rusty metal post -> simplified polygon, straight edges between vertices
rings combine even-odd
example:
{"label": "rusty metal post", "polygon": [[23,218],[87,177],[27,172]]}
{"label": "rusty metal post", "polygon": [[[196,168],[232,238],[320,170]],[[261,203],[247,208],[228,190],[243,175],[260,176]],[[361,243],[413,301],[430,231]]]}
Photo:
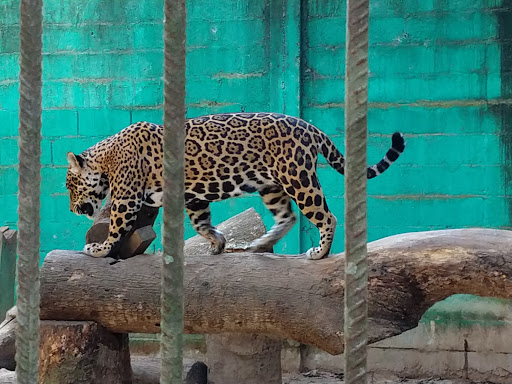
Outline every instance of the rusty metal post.
{"label": "rusty metal post", "polygon": [[163,161],[164,165],[163,176],[163,255],[161,309],[161,384],[182,384],[183,366],[183,317],[184,313],[183,290],[184,207],[185,141],[185,66],[186,16],[185,0],[165,0],[164,10],[164,128]]}
{"label": "rusty metal post", "polygon": [[346,128],[345,143],[346,158],[345,175],[345,302],[344,328],[345,346],[345,364],[344,368],[346,384],[367,384],[367,332],[368,322],[367,289],[368,274],[367,265],[367,109],[368,83],[368,30],[369,0],[347,0],[346,45],[345,113]]}
{"label": "rusty metal post", "polygon": [[17,318],[19,325],[16,338],[16,368],[17,384],[33,384],[38,382],[39,338],[39,277],[40,247],[40,197],[41,115],[42,81],[42,0],[21,0],[20,9],[20,53],[19,146],[19,161],[18,228],[19,232],[18,261]]}

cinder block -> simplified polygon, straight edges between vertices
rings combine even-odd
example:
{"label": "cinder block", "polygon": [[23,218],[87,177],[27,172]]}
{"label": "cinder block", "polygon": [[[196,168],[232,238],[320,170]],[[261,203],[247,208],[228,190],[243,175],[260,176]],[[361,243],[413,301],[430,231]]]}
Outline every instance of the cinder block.
{"label": "cinder block", "polygon": [[[52,227],[45,225],[41,228],[43,232],[48,230],[57,231],[56,223],[60,223],[62,231],[69,229],[73,229],[72,227],[88,221],[85,217],[81,217],[74,214],[69,210],[69,196],[65,193],[54,193],[52,194],[44,194],[41,198],[41,216],[45,223],[54,223]],[[66,182],[64,178],[62,182]]]}
{"label": "cinder block", "polygon": [[150,109],[146,110],[142,109],[139,109],[131,111],[131,123],[135,123],[140,121],[144,121],[151,122],[157,124],[163,124],[163,109]]}
{"label": "cinder block", "polygon": [[187,3],[187,20],[192,21],[217,20],[225,20],[226,15],[233,15],[231,19],[242,20],[249,20],[263,18],[266,11],[266,3],[257,1],[231,1],[219,2],[215,7],[211,7],[211,3],[207,0],[195,0],[195,1]]}
{"label": "cinder block", "polygon": [[107,84],[107,89],[108,89],[106,102],[103,105],[113,109],[127,107],[135,105],[135,89],[133,81],[119,81],[115,80]]}
{"label": "cinder block", "polygon": [[42,137],[57,137],[76,136],[78,133],[78,118],[77,111],[71,110],[46,110],[42,112]]}
{"label": "cinder block", "polygon": [[237,36],[236,40],[241,43],[234,43],[239,46],[243,44],[251,46],[262,43],[268,34],[266,23],[262,20],[225,20],[221,22],[190,21],[187,27],[187,43],[189,47],[204,46],[233,46],[233,36]]}
{"label": "cinder block", "polygon": [[10,83],[0,84],[0,91],[1,109],[8,111],[18,111],[19,93],[19,86],[18,81],[14,83]]}
{"label": "cinder block", "polygon": [[80,136],[95,137],[101,136],[102,137],[114,134],[130,124],[130,111],[126,110],[100,109],[82,109],[78,111],[79,131]]}
{"label": "cinder block", "polygon": [[146,24],[138,24],[133,27],[131,32],[132,48],[136,50],[148,50],[146,49],[154,50],[163,49],[163,23],[159,22],[154,23]]}
{"label": "cinder block", "polygon": [[43,167],[41,170],[41,192],[43,196],[48,195],[60,193],[67,193],[67,189],[65,188],[65,184],[67,169],[66,165],[61,167]]}
{"label": "cinder block", "polygon": [[[187,53],[187,76],[208,75],[218,78],[231,78],[235,77],[244,78],[265,76],[268,71],[268,58],[265,53],[265,44],[249,45],[244,45],[240,47],[236,46],[230,47],[206,47],[202,49],[196,49],[192,50]],[[204,63],[209,63],[205,67]]]}
{"label": "cinder block", "polygon": [[132,35],[130,29],[123,25],[100,24],[88,25],[77,24],[71,28],[61,25],[51,24],[45,27],[45,32],[43,35],[43,43],[47,51],[89,51],[118,50],[126,50],[131,48],[133,43]]}
{"label": "cinder block", "polygon": [[[0,52],[7,54],[11,53],[15,54],[19,53],[19,38],[20,28],[19,24],[8,25],[2,26],[2,40],[0,44]],[[19,14],[19,9],[15,12]],[[3,16],[2,19],[3,22]]]}
{"label": "cinder block", "polygon": [[50,24],[59,24],[68,23],[72,20],[79,20],[80,24],[89,25],[99,22],[114,22],[133,23],[143,21],[145,22],[162,20],[162,14],[159,12],[155,12],[155,8],[159,10],[163,9],[163,0],[143,2],[136,0],[111,0],[107,2],[99,0],[90,0],[78,5],[70,3],[48,2],[45,6],[45,21]]}
{"label": "cinder block", "polygon": [[101,140],[101,137],[93,138],[87,138],[82,137],[78,138],[62,138],[56,139],[53,143],[53,165],[68,165],[67,158],[67,152],[71,151],[76,154],[79,154]]}
{"label": "cinder block", "polygon": [[[0,168],[0,196],[3,198],[4,195],[15,194],[18,192],[18,171],[16,167],[12,166],[13,167],[4,167]],[[0,224],[2,223],[0,220]]]}
{"label": "cinder block", "polygon": [[[0,81],[11,80],[18,80],[19,74],[19,54],[16,53],[8,55],[9,54],[2,55],[1,59],[2,71],[2,76],[0,77]],[[0,45],[0,52],[2,52],[1,47],[2,42]]]}
{"label": "cinder block", "polygon": [[268,103],[268,94],[269,84],[268,77],[237,78],[229,79],[216,79],[206,76],[199,76],[190,80],[187,84],[187,103],[211,103],[215,105],[230,103],[232,105],[237,103],[241,100],[246,100],[252,104],[263,104]]}
{"label": "cinder block", "polygon": [[0,164],[4,166],[7,165],[16,165],[18,161],[18,139],[2,139],[0,142]]}
{"label": "cinder block", "polygon": [[75,67],[77,60],[77,56],[75,52],[72,52],[68,54],[53,54],[51,53],[43,56],[43,80],[55,80],[64,79],[70,81],[75,75]]}
{"label": "cinder block", "polygon": [[17,214],[18,201],[17,200],[17,194],[10,194],[6,195],[2,195],[0,199],[0,212],[2,212],[2,225],[7,225],[13,228],[16,228],[18,215]]}
{"label": "cinder block", "polygon": [[[382,196],[404,195],[408,194],[426,198],[430,195],[447,196],[451,195],[456,196],[472,195],[503,196],[505,192],[505,186],[502,182],[502,171],[499,167],[485,166],[464,166],[422,165],[413,167],[405,166],[398,162],[385,172],[397,182],[390,183],[385,177],[372,180],[368,185],[368,194]],[[336,187],[337,173],[331,167],[325,168],[321,167],[318,173],[324,189],[332,190]],[[438,183],[440,174],[459,179],[457,183]],[[369,163],[377,162],[378,158],[372,158]],[[474,180],[480,180],[476,184]]]}
{"label": "cinder block", "polygon": [[[497,89],[488,89],[481,86],[482,83],[487,84],[488,75],[484,73],[464,73],[460,74],[450,73],[448,74],[439,74],[432,78],[417,77],[407,78],[397,75],[392,75],[385,77],[374,77],[369,79],[369,100],[376,102],[415,102],[418,100],[429,100],[446,101],[476,99],[487,99],[489,91],[495,96]],[[496,82],[490,82],[490,86],[497,86]],[[450,87],[445,86],[450,83]]]}
{"label": "cinder block", "polygon": [[52,144],[51,140],[43,138],[41,142],[41,166],[53,164],[52,163],[52,159],[53,161],[52,154]]}
{"label": "cinder block", "polygon": [[7,26],[15,25],[19,24],[19,3],[15,1],[7,1],[2,4],[2,10],[3,14],[2,19],[2,25]]}
{"label": "cinder block", "polygon": [[[12,139],[0,139],[0,165],[18,165],[18,138],[14,138]],[[41,164],[45,165],[47,164],[51,164],[52,160],[51,147],[51,141],[44,139],[41,142]]]}
{"label": "cinder block", "polygon": [[138,79],[162,78],[163,74],[163,62],[164,58],[163,54],[163,50],[157,49],[156,51],[138,52],[128,54],[123,57],[123,64],[125,68],[129,68],[131,72],[127,72],[125,76]]}
{"label": "cinder block", "polygon": [[139,107],[158,106],[163,103],[163,89],[164,85],[162,80],[156,80],[154,81],[139,81],[135,83],[135,95],[132,104]]}
{"label": "cinder block", "polygon": [[18,116],[18,111],[12,111],[0,110],[0,120],[2,123],[0,126],[0,137],[10,137],[18,135],[18,127],[19,123]]}
{"label": "cinder block", "polygon": [[[417,106],[405,107],[391,107],[383,109],[370,107],[368,114],[369,133],[390,134],[398,130],[408,134],[436,134],[443,133],[455,135],[474,133],[479,134],[496,134],[500,129],[496,116],[506,112],[498,109],[492,110],[486,106],[450,107],[452,108],[433,107],[429,108]],[[330,117],[336,112],[325,108],[307,108],[304,112],[314,123],[317,121],[321,122],[329,118],[335,121],[343,116],[343,110],[338,110],[335,120]],[[327,120],[327,124],[332,125],[331,120]],[[428,119],[423,118],[428,113]]]}
{"label": "cinder block", "polygon": [[94,81],[77,83],[73,82],[62,83],[53,81],[54,82],[47,82],[43,87],[43,109],[76,109],[77,106],[86,106],[89,108],[100,108],[105,106],[108,93],[109,86],[103,82]]}

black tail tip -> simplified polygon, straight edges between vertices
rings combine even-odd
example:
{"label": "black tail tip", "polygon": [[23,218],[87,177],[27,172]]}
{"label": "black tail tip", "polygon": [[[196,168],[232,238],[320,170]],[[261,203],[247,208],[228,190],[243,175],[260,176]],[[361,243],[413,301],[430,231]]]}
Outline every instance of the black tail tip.
{"label": "black tail tip", "polygon": [[402,133],[398,132],[395,132],[392,137],[392,148],[393,148],[400,153],[404,151],[405,147],[405,141]]}

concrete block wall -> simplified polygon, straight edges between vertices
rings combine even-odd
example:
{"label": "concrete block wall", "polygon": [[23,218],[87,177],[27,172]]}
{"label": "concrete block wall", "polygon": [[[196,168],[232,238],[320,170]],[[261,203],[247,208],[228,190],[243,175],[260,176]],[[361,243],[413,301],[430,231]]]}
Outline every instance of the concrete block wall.
{"label": "concrete block wall", "polygon": [[[398,129],[406,134],[407,151],[387,173],[369,183],[369,240],[403,232],[473,226],[506,227],[510,225],[509,188],[512,171],[508,154],[512,152],[509,130],[510,65],[507,17],[511,15],[509,0],[400,1],[382,0],[371,3],[370,48],[369,163],[378,161],[390,144],[390,135]],[[54,248],[82,249],[84,233],[91,222],[70,214],[64,184],[66,151],[79,152],[127,125],[140,120],[162,122],[162,1],[91,1],[78,3],[50,0],[45,3],[43,118],[43,210],[42,255]],[[188,1],[187,54],[187,116],[226,111],[272,111],[300,115],[329,134],[342,150],[344,145],[344,86],[345,2],[330,1],[300,2],[287,0],[247,1],[218,1],[214,7],[206,0]],[[16,223],[18,60],[18,0],[0,0],[0,121],[0,203],[1,221],[13,227]],[[343,178],[321,160],[319,174],[331,209],[339,219],[333,252],[343,251]],[[319,240],[317,232],[303,216],[299,223],[275,250],[287,253],[304,251]],[[269,226],[273,222],[256,195],[212,205],[214,222],[219,222],[249,206],[255,206]],[[194,234],[187,221],[187,236]]]}
{"label": "concrete block wall", "polygon": [[[502,122],[510,112],[503,99],[510,96],[503,92],[503,73],[510,70],[509,64],[504,62],[503,54],[508,46],[502,25],[511,14],[509,2],[459,0],[441,1],[375,1],[371,3],[369,32],[370,36],[369,79],[369,140],[368,163],[376,163],[388,146],[390,136],[396,129],[405,133],[407,145],[406,152],[386,174],[370,181],[368,187],[369,239],[373,240],[397,233],[472,226],[495,227],[508,227],[510,223],[508,177],[503,170],[509,168],[509,157],[502,152],[509,146],[502,131],[509,130]],[[345,4],[332,1],[311,2],[305,11],[303,88],[302,115],[327,131],[341,148],[344,142],[344,126]],[[321,164],[321,181],[331,193],[328,203],[338,217],[343,215],[343,187],[334,170]],[[343,230],[343,222],[339,220],[337,234]],[[342,246],[338,241],[334,250],[341,250]]]}

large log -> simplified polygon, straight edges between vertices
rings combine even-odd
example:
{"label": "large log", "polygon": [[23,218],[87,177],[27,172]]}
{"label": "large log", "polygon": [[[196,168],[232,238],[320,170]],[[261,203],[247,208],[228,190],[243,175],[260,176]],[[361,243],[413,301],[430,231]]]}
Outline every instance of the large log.
{"label": "large log", "polygon": [[[340,255],[317,261],[266,254],[233,253],[218,255],[201,255],[187,257],[185,275],[185,332],[192,333],[246,332],[272,335],[279,338],[287,338],[315,346],[332,354],[343,353],[343,259]],[[504,298],[512,298],[512,231],[481,229],[462,229],[401,234],[369,243],[369,338],[372,342],[396,335],[416,326],[423,313],[435,303],[454,294],[461,293]],[[41,278],[41,319],[92,320],[115,332],[159,332],[160,314],[160,257],[142,255],[111,265],[110,259],[93,259],[78,252],[55,251],[48,254],[42,267]]]}

